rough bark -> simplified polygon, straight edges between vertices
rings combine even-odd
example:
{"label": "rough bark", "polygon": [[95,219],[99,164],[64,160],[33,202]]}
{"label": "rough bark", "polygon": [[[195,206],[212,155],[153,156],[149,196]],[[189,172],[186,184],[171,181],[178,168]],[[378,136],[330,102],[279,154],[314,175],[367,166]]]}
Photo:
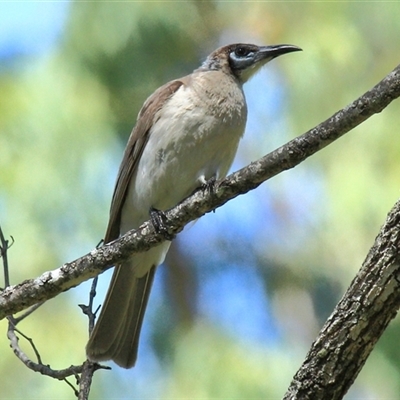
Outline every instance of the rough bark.
{"label": "rough bark", "polygon": [[326,322],[306,357],[305,361],[294,377],[283,400],[298,400],[341,399],[353,383],[375,345],[389,323],[396,315],[400,306],[400,201],[398,201],[390,212],[384,225],[360,270],[342,299]]}

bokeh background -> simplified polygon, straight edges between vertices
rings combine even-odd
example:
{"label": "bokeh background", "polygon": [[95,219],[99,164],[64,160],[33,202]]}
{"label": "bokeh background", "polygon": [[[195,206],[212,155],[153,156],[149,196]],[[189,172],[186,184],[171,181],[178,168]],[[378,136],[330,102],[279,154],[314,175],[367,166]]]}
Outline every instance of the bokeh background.
{"label": "bokeh background", "polygon": [[[238,169],[317,124],[373,86],[399,63],[400,9],[398,2],[226,2],[222,1],[152,2],[0,2],[0,223],[6,236],[16,240],[9,254],[12,284],[31,278],[89,252],[104,235],[112,192],[123,149],[143,101],[161,84],[191,72],[215,47],[237,41],[261,44],[293,43],[305,51],[278,58],[261,71],[245,88],[249,109],[247,131],[232,169]],[[144,325],[137,367],[127,371],[114,366],[112,370],[96,373],[90,398],[94,399],[280,399],[319,330],[357,272],[387,214],[400,194],[400,106],[398,102],[299,166],[272,179],[254,191],[236,199],[185,230],[176,241],[164,265],[159,268]],[[88,324],[77,305],[88,301],[89,282],[47,303],[19,327],[34,340],[45,363],[57,369],[83,362]],[[400,325],[397,317],[386,331],[346,399],[400,399]],[[6,322],[0,322],[0,363],[1,399],[61,399],[74,398],[68,385],[29,371],[12,354],[6,338]],[[110,274],[101,276],[96,302],[101,304]],[[21,342],[24,349],[33,356],[26,342]]]}

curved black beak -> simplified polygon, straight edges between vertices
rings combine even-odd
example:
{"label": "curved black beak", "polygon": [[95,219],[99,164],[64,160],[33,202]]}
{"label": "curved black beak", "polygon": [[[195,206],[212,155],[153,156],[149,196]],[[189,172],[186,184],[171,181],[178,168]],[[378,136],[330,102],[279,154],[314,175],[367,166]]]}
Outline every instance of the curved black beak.
{"label": "curved black beak", "polygon": [[281,45],[261,46],[260,46],[256,61],[260,61],[263,60],[268,61],[281,55],[289,53],[298,51],[302,51],[302,49],[297,46],[293,45],[285,44],[279,44]]}

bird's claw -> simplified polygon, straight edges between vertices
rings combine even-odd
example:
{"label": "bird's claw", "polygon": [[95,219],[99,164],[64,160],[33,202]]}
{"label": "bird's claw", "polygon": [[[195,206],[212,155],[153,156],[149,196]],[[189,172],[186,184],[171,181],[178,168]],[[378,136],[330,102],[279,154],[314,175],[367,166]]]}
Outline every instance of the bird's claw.
{"label": "bird's claw", "polygon": [[216,185],[217,180],[215,176],[212,176],[211,178],[206,181],[205,180],[202,184],[202,188],[204,191],[208,191],[211,195],[214,195],[215,193],[216,187],[215,183]]}
{"label": "bird's claw", "polygon": [[150,219],[156,232],[161,235],[167,240],[172,241],[175,237],[176,235],[168,233],[167,222],[168,220],[165,214],[162,210],[155,209],[154,207],[151,207],[150,212]]}

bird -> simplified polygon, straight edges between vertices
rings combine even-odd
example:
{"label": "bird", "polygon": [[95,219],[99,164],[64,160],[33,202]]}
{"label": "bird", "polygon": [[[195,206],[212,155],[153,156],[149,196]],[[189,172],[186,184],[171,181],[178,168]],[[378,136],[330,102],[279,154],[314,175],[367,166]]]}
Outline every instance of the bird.
{"label": "bird", "polygon": [[[128,141],[119,170],[112,199],[108,224],[103,243],[109,243],[130,230],[138,228],[155,213],[171,208],[209,182],[226,176],[235,156],[239,142],[244,133],[247,117],[247,108],[243,86],[264,64],[281,55],[302,50],[297,46],[286,44],[263,46],[241,43],[236,43],[221,47],[212,52],[199,67],[187,76],[170,81],[159,88],[144,102]],[[136,364],[140,332],[156,268],[162,263],[172,241],[167,240],[145,252],[134,254],[127,260],[115,266],[108,291],[97,321],[87,343],[86,354],[90,361],[99,362],[111,360],[121,367],[130,368]]]}

